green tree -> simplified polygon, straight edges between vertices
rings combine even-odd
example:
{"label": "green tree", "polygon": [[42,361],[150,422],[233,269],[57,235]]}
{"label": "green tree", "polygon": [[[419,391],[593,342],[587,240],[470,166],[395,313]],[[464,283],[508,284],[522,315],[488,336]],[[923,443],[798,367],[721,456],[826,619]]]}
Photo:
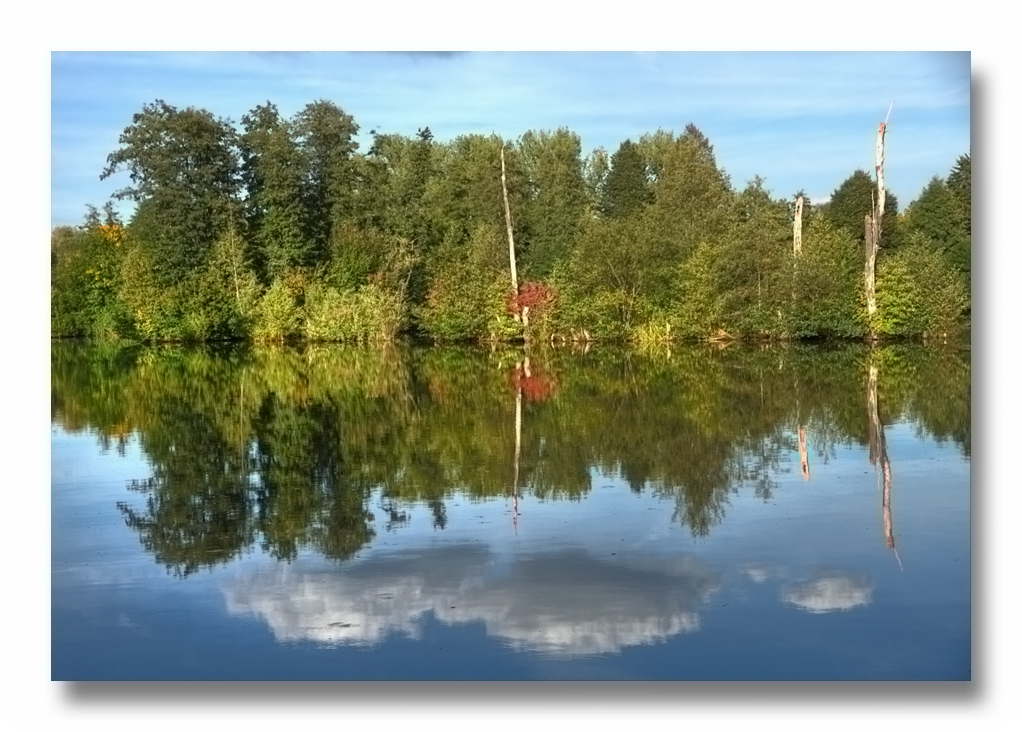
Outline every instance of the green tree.
{"label": "green tree", "polygon": [[658,258],[657,242],[644,227],[645,218],[637,216],[588,221],[571,255],[555,272],[553,279],[561,300],[558,319],[562,330],[578,333],[584,330],[593,338],[628,338],[634,327],[648,318],[653,307],[650,293],[662,291],[662,281],[672,275],[671,265]]}
{"label": "green tree", "polygon": [[[501,185],[500,152],[505,142],[497,135],[461,135],[438,151],[438,170],[425,194],[425,202],[437,231],[442,238],[463,243],[481,226],[491,226],[498,230],[505,230],[506,226]],[[528,183],[518,152],[513,146],[506,149],[506,174],[510,207],[517,235],[520,215],[527,195]]]}
{"label": "green tree", "polygon": [[878,333],[892,336],[914,336],[925,335],[943,337],[962,326],[962,317],[969,304],[968,292],[964,277],[948,260],[944,253],[934,250],[929,242],[917,232],[913,232],[905,246],[889,258],[878,271],[877,292],[879,310]]}
{"label": "green tree", "polygon": [[181,110],[158,100],[144,106],[119,138],[120,148],[109,155],[100,179],[105,179],[123,170],[129,173],[131,185],[114,192],[114,198],[137,201],[138,207],[131,224],[140,245],[151,252],[156,275],[164,285],[180,281],[187,273],[201,267],[217,239],[237,216],[239,204],[239,163],[235,132],[229,120],[215,118],[210,112],[191,107]]}
{"label": "green tree", "polygon": [[92,207],[83,225],[79,227],[62,227],[54,231],[51,237],[51,335],[58,336],[124,337],[131,334],[131,319],[120,297],[123,280],[122,266],[127,248],[125,231],[119,220],[108,211],[106,222],[102,223],[97,211]]}
{"label": "green tree", "polygon": [[790,289],[786,287],[782,274],[785,260],[791,256],[790,230],[786,203],[773,200],[758,177],[749,182],[745,190],[734,198],[738,222],[734,237],[721,250],[724,278],[719,284],[724,306],[725,329],[735,334],[764,335],[782,335],[785,331],[782,315],[791,299]]}
{"label": "green tree", "polygon": [[587,197],[581,157],[581,142],[579,137],[565,128],[561,128],[554,132],[526,132],[519,141],[518,148],[531,189],[522,214],[525,246],[522,268],[526,275],[535,278],[547,277],[557,262],[566,256],[577,239],[587,210]]}
{"label": "green tree", "polygon": [[971,283],[971,163],[969,155],[959,157],[946,181],[936,176],[929,182],[920,195],[908,208],[903,218],[902,227],[907,235],[918,234],[922,236],[924,245],[943,254],[946,258],[965,278],[968,287]]}
{"label": "green tree", "polygon": [[309,217],[303,196],[302,159],[291,124],[281,118],[275,105],[268,103],[256,107],[242,118],[244,132],[239,138],[243,179],[246,191],[246,219],[265,280],[271,281],[290,269],[310,265],[315,262],[314,242],[311,237]]}
{"label": "green tree", "polygon": [[380,161],[386,172],[389,191],[386,227],[398,235],[411,241],[420,252],[428,250],[435,242],[435,237],[430,230],[423,201],[430,179],[435,175],[435,145],[432,133],[428,127],[420,129],[414,138],[393,134],[374,134],[374,143],[368,155]]}
{"label": "green tree", "polygon": [[957,246],[953,246],[949,253],[949,260],[965,275],[967,287],[971,290],[971,240],[972,230],[971,204],[972,200],[971,185],[971,153],[960,156],[948,177],[947,184],[955,199],[957,208],[961,213],[960,221],[961,225],[960,236],[957,241]]}
{"label": "green tree", "polygon": [[652,201],[653,196],[647,174],[646,166],[639,148],[629,140],[624,140],[611,158],[609,170],[603,183],[601,194],[600,210],[606,217],[617,218],[625,217],[647,205]]}
{"label": "green tree", "polygon": [[658,133],[656,148],[656,177],[653,189],[654,201],[648,212],[649,218],[646,228],[648,234],[659,238],[657,249],[668,267],[685,259],[699,243],[716,241],[741,220],[734,207],[734,196],[727,174],[718,167],[711,145],[698,129],[690,124],[682,136],[675,138],[666,133]]}
{"label": "green tree", "polygon": [[324,261],[332,228],[338,221],[354,218],[355,213],[356,170],[353,158],[358,146],[354,139],[359,129],[353,118],[332,102],[319,100],[305,106],[293,120],[294,132],[303,160],[305,207],[309,214],[306,236],[312,241],[310,262]]}
{"label": "green tree", "polygon": [[367,164],[372,166],[375,174],[379,218],[377,225],[391,235],[411,257],[413,264],[408,280],[407,295],[412,301],[422,303],[427,287],[425,263],[442,238],[439,228],[439,218],[430,211],[427,193],[434,179],[442,151],[434,141],[432,133],[428,127],[420,130],[414,138],[393,134],[374,134],[374,141],[367,157]]}
{"label": "green tree", "polygon": [[509,306],[507,245],[502,229],[491,225],[479,224],[466,243],[461,243],[450,237],[441,244],[430,263],[430,287],[420,314],[420,321],[427,333],[438,341],[507,340],[521,336],[521,325],[513,321]]}
{"label": "green tree", "polygon": [[[857,169],[834,191],[826,208],[828,215],[833,223],[849,232],[861,243],[865,238],[864,221],[866,214],[870,213],[876,196],[876,183],[867,172]],[[881,257],[898,247],[900,241],[898,226],[897,197],[888,189],[886,192],[880,244]]]}
{"label": "green tree", "polygon": [[959,157],[948,177],[947,184],[963,213],[963,223],[967,231],[971,234],[971,153]]}
{"label": "green tree", "polygon": [[585,181],[588,204],[588,212],[591,217],[599,211],[603,188],[610,166],[609,157],[605,149],[599,147],[590,152],[583,162],[583,177]]}
{"label": "green tree", "polygon": [[833,225],[825,215],[814,215],[804,227],[802,255],[788,258],[785,269],[790,280],[793,297],[786,308],[785,325],[786,332],[793,337],[862,337],[865,333],[864,285],[862,273],[862,256],[861,247],[852,234]]}

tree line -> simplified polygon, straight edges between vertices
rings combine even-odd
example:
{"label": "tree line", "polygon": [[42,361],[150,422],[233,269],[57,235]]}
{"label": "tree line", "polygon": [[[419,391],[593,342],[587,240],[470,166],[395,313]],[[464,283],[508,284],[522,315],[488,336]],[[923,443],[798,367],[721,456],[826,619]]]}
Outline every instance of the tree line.
{"label": "tree line", "polygon": [[[717,164],[711,142],[691,123],[679,134],[662,129],[622,143],[611,156],[601,148],[584,155],[579,136],[567,129],[526,132],[516,140],[472,133],[440,143],[426,126],[411,136],[370,130],[371,147],[360,152],[356,120],[333,102],[317,100],[286,119],[270,101],[244,114],[239,125],[202,109],[174,107],[159,99],[134,115],[100,176],[128,179],[112,198],[136,204],[129,221],[121,221],[112,204],[89,210],[81,226],[54,228],[51,237],[51,331],[54,336],[87,336],[152,341],[247,339],[259,342],[312,341],[385,342],[407,332],[441,341],[559,341],[626,340],[650,344],[681,339],[912,336],[945,334],[967,323],[971,304],[971,157],[961,155],[945,179],[936,177],[903,213],[888,191],[876,280],[878,312],[870,318],[863,303],[863,219],[873,205],[873,180],[866,171],[854,171],[823,205],[814,205],[801,190],[787,199],[774,198],[758,176],[739,191]],[[792,247],[796,200],[801,196],[802,247]]]}

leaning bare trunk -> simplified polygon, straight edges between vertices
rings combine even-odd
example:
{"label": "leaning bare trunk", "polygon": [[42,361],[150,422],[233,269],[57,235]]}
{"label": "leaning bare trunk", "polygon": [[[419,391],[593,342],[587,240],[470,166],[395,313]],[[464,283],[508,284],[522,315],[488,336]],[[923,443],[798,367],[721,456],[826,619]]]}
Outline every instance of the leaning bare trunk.
{"label": "leaning bare trunk", "polygon": [[[516,301],[519,293],[517,275],[513,229],[506,183],[505,160],[503,145],[501,151],[501,179],[507,231],[508,239],[512,294]],[[516,321],[521,319],[516,306],[515,315]]]}

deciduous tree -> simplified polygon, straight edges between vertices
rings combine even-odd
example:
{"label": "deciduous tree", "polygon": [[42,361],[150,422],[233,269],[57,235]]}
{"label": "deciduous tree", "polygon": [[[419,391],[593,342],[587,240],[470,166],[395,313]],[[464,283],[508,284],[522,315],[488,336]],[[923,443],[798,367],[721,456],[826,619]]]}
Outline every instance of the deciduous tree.
{"label": "deciduous tree", "polygon": [[108,156],[107,165],[100,177],[105,179],[121,171],[128,171],[131,185],[114,192],[114,198],[137,201],[139,205],[132,220],[140,245],[149,249],[160,280],[168,284],[179,281],[185,274],[202,266],[214,242],[237,216],[239,207],[239,164],[236,134],[229,120],[217,118],[207,111],[189,107],[181,111],[160,99],[133,116],[132,124],[125,129],[119,139],[120,147]]}

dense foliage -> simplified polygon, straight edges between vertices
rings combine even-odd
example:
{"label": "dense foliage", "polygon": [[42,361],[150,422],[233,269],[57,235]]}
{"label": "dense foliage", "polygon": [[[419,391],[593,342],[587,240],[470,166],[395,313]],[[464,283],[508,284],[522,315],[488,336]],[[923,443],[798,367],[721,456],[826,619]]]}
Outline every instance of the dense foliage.
{"label": "dense foliage", "polygon": [[[288,119],[269,101],[243,116],[240,127],[198,108],[178,109],[158,99],[133,117],[100,177],[127,176],[130,184],[113,195],[136,203],[130,222],[92,209],[80,227],[55,229],[52,236],[51,329],[54,336],[91,336],[153,341],[248,339],[259,341],[386,341],[402,333],[420,333],[439,341],[623,339],[649,344],[680,339],[905,336],[943,334],[964,324],[970,308],[971,246],[971,158],[962,155],[946,179],[936,178],[900,217],[895,195],[888,193],[877,278],[879,316],[865,317],[861,243],[874,185],[868,173],[855,170],[822,206],[804,203],[802,252],[792,251],[794,199],[775,199],[758,178],[738,191],[717,163],[711,142],[692,124],[679,135],[663,129],[623,143],[611,156],[599,149],[584,157],[579,136],[568,130],[527,132],[515,141],[473,133],[440,143],[426,127],[412,137],[371,131],[372,146],[360,153],[356,120],[331,101],[314,101]],[[513,293],[501,158],[520,282]],[[544,293],[524,311],[526,292]]]}

